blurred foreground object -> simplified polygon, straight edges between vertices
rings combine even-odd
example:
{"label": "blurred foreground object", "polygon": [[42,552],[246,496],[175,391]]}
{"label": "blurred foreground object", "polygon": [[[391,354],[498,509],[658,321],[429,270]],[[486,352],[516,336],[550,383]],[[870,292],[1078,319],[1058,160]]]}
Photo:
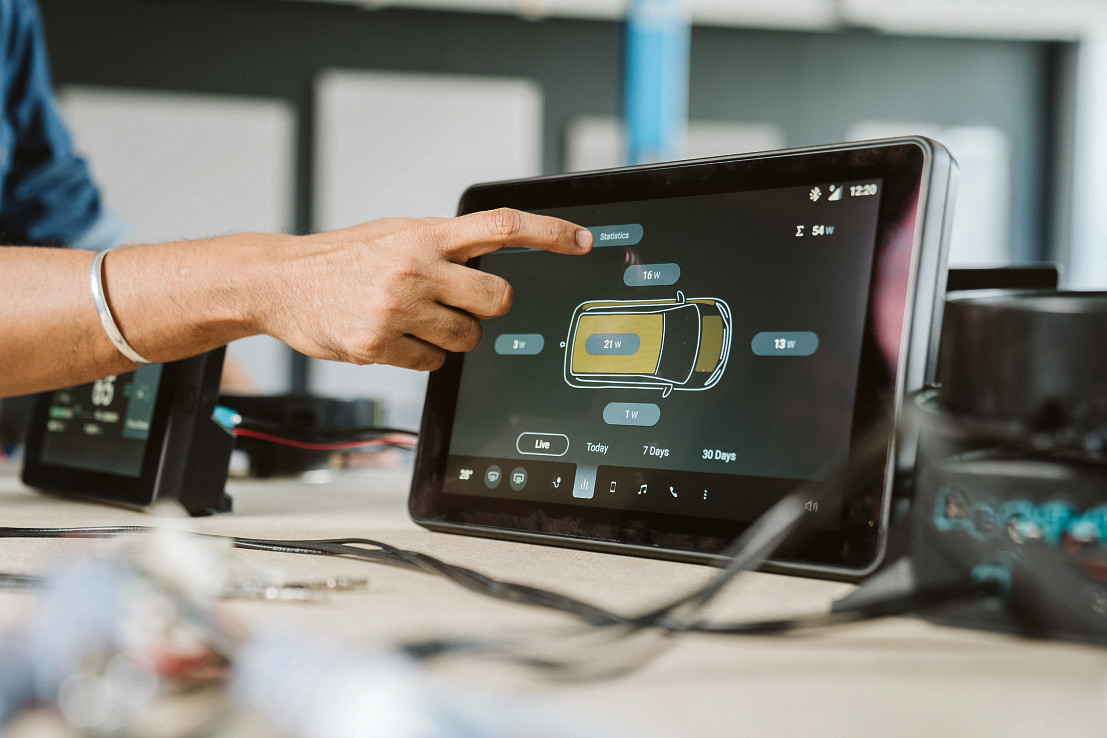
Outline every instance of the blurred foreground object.
{"label": "blurred foreground object", "polygon": [[4,581],[42,591],[33,620],[24,630],[0,636],[0,733],[15,727],[17,734],[40,735],[41,709],[24,734],[19,720],[33,708],[46,708],[61,734],[120,736],[233,735],[246,724],[249,735],[270,734],[298,738],[372,736],[407,738],[466,736],[568,736],[611,735],[573,725],[530,704],[445,686],[406,656],[388,648],[358,650],[339,643],[304,635],[304,629],[276,629],[249,636],[220,606],[220,598],[235,597],[316,602],[325,601],[327,593],[359,588],[365,581],[336,577],[305,583],[286,582],[279,570],[245,565],[234,556],[231,539],[201,536],[168,527],[107,540],[92,556],[65,566],[45,579],[13,574]]}

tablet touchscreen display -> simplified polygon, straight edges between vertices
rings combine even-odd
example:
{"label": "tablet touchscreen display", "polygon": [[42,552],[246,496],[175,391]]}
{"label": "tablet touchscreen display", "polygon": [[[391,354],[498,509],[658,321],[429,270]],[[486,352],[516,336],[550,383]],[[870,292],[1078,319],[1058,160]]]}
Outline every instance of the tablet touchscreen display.
{"label": "tablet touchscreen display", "polygon": [[[922,156],[908,145],[890,157],[808,156],[805,162],[770,160],[745,166],[694,165],[660,178],[626,176],[623,182],[579,181],[575,188],[520,183],[469,192],[462,210],[508,205],[567,219],[591,229],[595,248],[583,258],[505,249],[480,258],[478,268],[505,277],[516,290],[510,313],[486,322],[479,346],[432,377],[412,510],[437,520],[700,552],[717,551],[791,489],[834,473],[880,418],[892,413],[914,250]],[[809,511],[816,534],[799,559],[825,564],[857,564],[873,554],[886,489],[870,489],[813,503]]]}

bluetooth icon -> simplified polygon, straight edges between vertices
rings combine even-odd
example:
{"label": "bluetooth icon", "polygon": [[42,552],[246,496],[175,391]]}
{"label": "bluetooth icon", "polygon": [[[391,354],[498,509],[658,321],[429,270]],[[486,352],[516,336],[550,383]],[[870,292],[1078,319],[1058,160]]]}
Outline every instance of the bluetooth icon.
{"label": "bluetooth icon", "polygon": [[814,186],[810,191],[809,197],[812,202],[817,202],[820,198],[822,194],[822,190],[818,186]]}

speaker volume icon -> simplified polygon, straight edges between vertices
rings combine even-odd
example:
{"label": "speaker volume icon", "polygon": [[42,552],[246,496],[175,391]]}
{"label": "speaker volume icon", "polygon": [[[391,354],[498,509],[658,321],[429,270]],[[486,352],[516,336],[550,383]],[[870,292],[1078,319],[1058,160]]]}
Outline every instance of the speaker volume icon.
{"label": "speaker volume icon", "polygon": [[819,503],[814,500],[809,500],[804,504],[804,508],[809,512],[813,513],[818,511],[819,507]]}

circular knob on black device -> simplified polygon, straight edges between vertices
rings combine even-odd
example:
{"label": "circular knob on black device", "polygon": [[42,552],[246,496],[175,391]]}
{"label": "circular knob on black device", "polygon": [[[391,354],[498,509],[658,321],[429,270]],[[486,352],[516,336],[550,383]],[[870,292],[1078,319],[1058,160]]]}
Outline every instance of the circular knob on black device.
{"label": "circular knob on black device", "polygon": [[945,305],[942,333],[942,360],[939,369],[940,405],[955,416],[1004,425],[1025,432],[1062,428],[1090,430],[1107,423],[1107,292],[1069,292],[1018,290],[990,290],[950,294]]}

